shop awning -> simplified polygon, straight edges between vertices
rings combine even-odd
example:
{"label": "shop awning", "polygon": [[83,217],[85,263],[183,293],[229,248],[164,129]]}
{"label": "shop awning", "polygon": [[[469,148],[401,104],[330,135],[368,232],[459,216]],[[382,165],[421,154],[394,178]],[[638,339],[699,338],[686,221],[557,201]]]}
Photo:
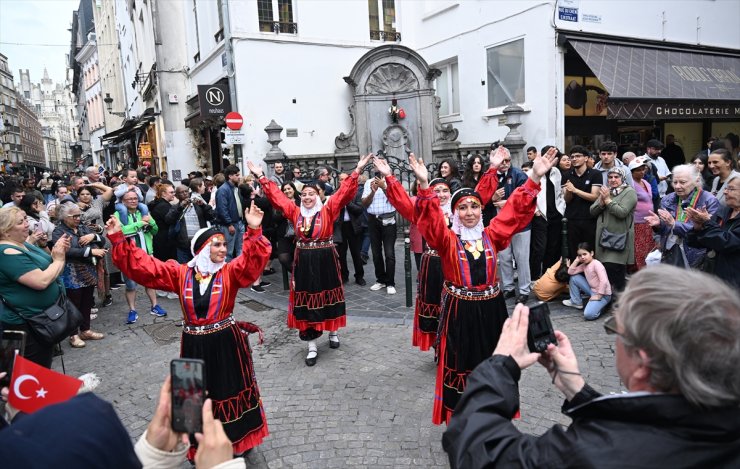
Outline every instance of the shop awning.
{"label": "shop awning", "polygon": [[102,141],[113,143],[117,143],[125,140],[147,126],[156,119],[154,116],[146,113],[138,118],[125,121],[121,128],[108,133],[102,136]]}
{"label": "shop awning", "polygon": [[639,99],[662,100],[697,100],[740,101],[740,52],[736,55],[723,55],[690,51],[653,48],[635,45],[627,45],[593,41],[571,39],[569,42],[599,80],[607,88],[610,100],[619,99],[632,100]]}

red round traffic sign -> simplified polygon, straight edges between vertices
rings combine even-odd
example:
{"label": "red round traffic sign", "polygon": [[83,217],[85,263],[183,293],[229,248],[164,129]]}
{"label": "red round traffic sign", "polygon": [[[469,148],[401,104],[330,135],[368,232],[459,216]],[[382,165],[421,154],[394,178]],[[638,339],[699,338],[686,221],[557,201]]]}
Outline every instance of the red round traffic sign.
{"label": "red round traffic sign", "polygon": [[225,123],[228,128],[232,130],[238,130],[242,128],[243,122],[243,118],[239,113],[235,112],[229,112],[225,117]]}

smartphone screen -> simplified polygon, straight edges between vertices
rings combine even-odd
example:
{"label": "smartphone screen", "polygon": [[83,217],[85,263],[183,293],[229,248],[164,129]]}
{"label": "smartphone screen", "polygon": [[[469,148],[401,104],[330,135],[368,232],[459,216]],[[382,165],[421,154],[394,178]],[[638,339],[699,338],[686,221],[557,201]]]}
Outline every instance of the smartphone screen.
{"label": "smartphone screen", "polygon": [[0,387],[4,387],[9,385],[11,379],[14,360],[16,354],[23,355],[25,348],[26,334],[24,331],[4,330],[0,340],[0,372],[4,371],[8,373],[4,378],[0,379]]}
{"label": "smartphone screen", "polygon": [[205,378],[204,361],[197,359],[173,359],[171,363],[171,379],[172,429],[177,432],[192,434],[196,432],[202,432],[202,408],[205,398]]}

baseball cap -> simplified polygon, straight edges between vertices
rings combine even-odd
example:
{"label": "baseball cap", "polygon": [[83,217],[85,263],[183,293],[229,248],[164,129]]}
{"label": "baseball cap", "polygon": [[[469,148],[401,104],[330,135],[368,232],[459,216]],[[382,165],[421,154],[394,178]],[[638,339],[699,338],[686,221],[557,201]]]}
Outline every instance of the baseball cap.
{"label": "baseball cap", "polygon": [[637,157],[631,161],[628,166],[629,170],[631,171],[638,168],[642,166],[646,166],[647,164],[644,158],[642,157]]}
{"label": "baseball cap", "polygon": [[659,140],[655,139],[651,139],[646,143],[646,147],[649,148],[663,149],[664,148],[664,144]]}

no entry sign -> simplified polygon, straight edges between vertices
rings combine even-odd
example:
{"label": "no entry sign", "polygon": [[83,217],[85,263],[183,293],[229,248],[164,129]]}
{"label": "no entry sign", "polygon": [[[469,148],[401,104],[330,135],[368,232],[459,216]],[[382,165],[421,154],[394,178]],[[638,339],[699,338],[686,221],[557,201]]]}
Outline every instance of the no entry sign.
{"label": "no entry sign", "polygon": [[239,113],[235,112],[229,112],[225,117],[225,123],[228,128],[232,130],[238,130],[242,128],[243,122],[243,118]]}

